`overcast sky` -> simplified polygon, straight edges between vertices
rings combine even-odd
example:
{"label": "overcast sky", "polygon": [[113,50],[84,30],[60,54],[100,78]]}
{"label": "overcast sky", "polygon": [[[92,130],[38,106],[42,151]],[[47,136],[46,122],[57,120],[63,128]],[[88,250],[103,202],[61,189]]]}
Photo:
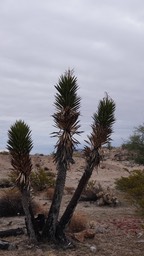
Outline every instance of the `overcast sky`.
{"label": "overcast sky", "polygon": [[50,153],[53,149],[55,142],[51,137],[50,133],[55,130],[53,120],[51,116],[55,110],[53,105],[55,92],[54,85],[57,83],[59,76],[69,68],[74,70],[78,79],[78,83],[80,88],[78,92],[82,99],[81,104],[81,130],[85,131],[79,139],[82,147],[84,140],[91,131],[92,115],[97,109],[99,100],[103,98],[106,92],[113,98],[116,103],[116,121],[112,138],[112,146],[119,146],[133,133],[134,127],[144,123],[144,0],[75,0],[71,1],[63,0],[0,0],[0,109],[0,148],[5,149],[7,140],[7,132],[11,124],[20,119],[25,120],[30,126],[34,143],[33,153]]}

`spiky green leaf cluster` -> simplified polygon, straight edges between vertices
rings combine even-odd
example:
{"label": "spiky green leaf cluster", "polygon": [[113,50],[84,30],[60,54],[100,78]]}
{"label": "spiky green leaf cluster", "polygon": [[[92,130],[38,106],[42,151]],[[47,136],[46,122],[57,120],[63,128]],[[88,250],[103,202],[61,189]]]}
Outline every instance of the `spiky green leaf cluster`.
{"label": "spiky green leaf cluster", "polygon": [[55,106],[57,110],[57,111],[61,111],[67,108],[71,109],[74,112],[78,111],[80,106],[80,97],[77,96],[78,85],[77,84],[77,78],[73,75],[73,71],[69,70],[64,73],[65,74],[60,76],[58,83],[55,87],[57,91],[55,98]]}
{"label": "spiky green leaf cluster", "polygon": [[73,152],[75,146],[78,142],[74,137],[75,134],[81,133],[77,130],[80,128],[79,121],[78,119],[80,114],[79,110],[80,106],[80,99],[81,99],[77,94],[78,87],[77,82],[77,78],[73,75],[73,71],[69,70],[63,74],[60,78],[57,85],[55,87],[57,91],[55,98],[55,102],[54,104],[56,108],[56,112],[53,116],[55,124],[55,126],[60,129],[59,130],[58,132],[54,132],[53,135],[58,137],[58,141],[56,145],[57,151],[55,155],[55,160],[56,162],[67,163],[71,161]]}
{"label": "spiky green leaf cluster", "polygon": [[30,156],[30,152],[33,146],[32,140],[31,137],[31,132],[29,127],[24,121],[20,120],[14,123],[10,128],[8,132],[8,136],[7,149],[9,150],[11,157],[11,163],[13,167],[16,171],[18,176],[16,180],[16,183],[19,187],[21,189],[25,186],[29,187],[29,177],[32,167]]}
{"label": "spiky green leaf cluster", "polygon": [[113,100],[106,94],[106,96],[101,100],[100,101],[98,106],[98,110],[93,116],[92,132],[91,133],[88,137],[88,141],[85,141],[89,144],[84,148],[84,154],[88,168],[88,170],[93,170],[93,168],[98,166],[100,162],[100,157],[99,150],[102,145],[109,142],[112,131],[112,127],[115,121],[114,113],[115,111],[115,104]]}
{"label": "spiky green leaf cluster", "polygon": [[98,107],[98,111],[95,113],[93,118],[94,120],[95,125],[105,128],[108,128],[112,130],[112,127],[115,121],[114,113],[115,109],[115,103],[108,95],[107,93],[106,96],[101,100],[100,101]]}
{"label": "spiky green leaf cluster", "polygon": [[104,144],[109,142],[110,141],[110,137],[113,131],[113,125],[115,121],[115,115],[114,117],[115,107],[115,103],[106,93],[106,96],[101,100],[100,101],[98,107],[98,111],[95,113],[94,113],[93,117],[92,132],[90,136],[88,136],[90,143],[91,144],[93,148],[99,148]]}
{"label": "spiky green leaf cluster", "polygon": [[18,154],[29,154],[33,147],[33,145],[31,137],[31,132],[29,127],[24,121],[20,120],[18,121],[16,121],[14,125],[11,126],[8,132],[8,137],[7,148],[10,152],[14,152]]}
{"label": "spiky green leaf cluster", "polygon": [[80,128],[78,118],[80,114],[79,110],[80,106],[80,101],[81,99],[77,94],[78,87],[77,82],[77,78],[73,75],[73,71],[69,70],[65,73],[65,74],[61,76],[58,83],[55,87],[57,91],[56,95],[55,96],[55,102],[54,104],[56,108],[56,112],[53,116],[54,118],[55,126],[59,128],[61,130],[67,131],[73,134],[77,133],[79,126]]}

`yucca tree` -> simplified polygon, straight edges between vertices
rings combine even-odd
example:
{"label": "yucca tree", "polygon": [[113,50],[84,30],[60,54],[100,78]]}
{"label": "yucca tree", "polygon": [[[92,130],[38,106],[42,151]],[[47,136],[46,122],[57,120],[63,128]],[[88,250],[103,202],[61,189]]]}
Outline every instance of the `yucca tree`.
{"label": "yucca tree", "polygon": [[78,118],[80,114],[79,110],[80,106],[80,98],[77,94],[78,87],[77,82],[77,78],[74,76],[73,71],[69,70],[64,73],[65,74],[60,76],[58,83],[55,87],[57,91],[55,97],[55,104],[56,112],[53,116],[56,128],[58,128],[58,132],[54,132],[53,135],[59,138],[56,144],[56,152],[54,156],[54,160],[58,171],[56,183],[55,190],[52,203],[49,211],[47,220],[42,234],[43,238],[50,240],[56,240],[56,227],[58,220],[59,213],[64,189],[66,177],[66,173],[68,169],[70,164],[73,163],[73,153],[74,149],[78,142],[74,137],[74,135],[79,134],[78,128],[80,127]]}
{"label": "yucca tree", "polygon": [[11,158],[11,163],[17,174],[16,184],[22,194],[22,203],[26,218],[27,227],[30,238],[32,242],[36,242],[37,240],[34,228],[33,218],[33,214],[31,208],[30,186],[30,174],[32,169],[32,165],[30,156],[30,152],[33,148],[33,144],[31,136],[31,131],[29,127],[24,121],[20,120],[18,120],[11,126],[8,132],[7,150],[8,149],[9,150]]}
{"label": "yucca tree", "polygon": [[63,234],[65,228],[71,219],[72,216],[79,199],[83,190],[86,186],[90,177],[91,177],[93,171],[96,166],[97,168],[100,162],[100,157],[99,150],[102,145],[107,143],[110,141],[110,137],[113,131],[113,125],[115,121],[114,113],[115,111],[115,103],[106,93],[106,95],[99,103],[97,112],[93,115],[93,119],[92,130],[91,134],[88,137],[87,145],[84,150],[84,154],[86,162],[86,164],[84,172],[81,178],[72,198],[68,205],[57,226],[57,234]]}

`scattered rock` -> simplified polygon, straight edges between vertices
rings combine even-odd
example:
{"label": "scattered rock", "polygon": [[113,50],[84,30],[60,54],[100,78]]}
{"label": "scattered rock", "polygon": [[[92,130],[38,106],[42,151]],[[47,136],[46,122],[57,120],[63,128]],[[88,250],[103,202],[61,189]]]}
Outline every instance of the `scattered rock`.
{"label": "scattered rock", "polygon": [[105,189],[98,183],[95,184],[95,181],[90,181],[87,186],[85,190],[84,190],[82,195],[80,199],[80,201],[90,201],[90,202],[94,201],[99,206],[109,205],[110,206],[114,206],[114,207],[118,205],[119,204],[119,200],[118,199],[110,188],[109,186]]}
{"label": "scattered rock", "polygon": [[90,246],[90,250],[92,253],[96,253],[97,251],[97,247],[95,245],[91,245],[93,246]]}
{"label": "scattered rock", "polygon": [[37,249],[36,250],[36,254],[40,256],[43,256],[43,250],[39,248]]}
{"label": "scattered rock", "polygon": [[136,241],[139,243],[144,243],[144,239],[142,239],[140,240]]}
{"label": "scattered rock", "polygon": [[94,221],[90,221],[89,224],[89,228],[91,229],[95,229],[96,225],[96,222]]}
{"label": "scattered rock", "polygon": [[90,229],[87,229],[81,232],[75,233],[73,235],[73,239],[74,237],[77,241],[81,242],[84,242],[84,239],[93,239],[95,236],[95,231]]}
{"label": "scattered rock", "polygon": [[98,226],[97,228],[96,226],[95,233],[103,233],[101,234],[108,232],[107,228],[102,226]]}
{"label": "scattered rock", "polygon": [[139,232],[137,235],[137,237],[138,239],[142,237],[143,236],[143,232]]}

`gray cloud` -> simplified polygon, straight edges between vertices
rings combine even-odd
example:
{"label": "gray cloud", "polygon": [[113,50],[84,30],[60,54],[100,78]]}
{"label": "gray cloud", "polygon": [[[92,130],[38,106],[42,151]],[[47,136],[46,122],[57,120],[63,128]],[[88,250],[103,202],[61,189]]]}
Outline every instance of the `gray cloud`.
{"label": "gray cloud", "polygon": [[82,128],[85,132],[81,135],[80,140],[82,144],[87,135],[90,131],[91,117],[96,110],[99,100],[104,97],[106,91],[116,102],[117,107],[116,114],[117,121],[114,127],[113,142],[114,145],[120,145],[132,132],[134,127],[143,123],[144,117],[142,110],[143,108],[143,97],[144,91],[143,87],[144,77],[143,69],[144,63],[144,53],[143,49],[144,41],[144,2],[140,0],[117,1],[113,0],[106,1],[84,0],[67,2],[66,0],[57,1],[19,0],[6,0],[0,2],[0,84],[1,88],[0,99],[0,107],[1,111],[0,124],[0,133],[1,147],[5,148],[7,137],[7,131],[12,123],[17,119],[23,119],[29,123],[33,132],[34,144],[34,151],[48,152],[52,149],[55,142],[49,135],[54,130],[53,121],[51,116],[54,112],[54,106],[53,106],[55,90],[54,86],[57,82],[60,75],[68,68],[74,68],[80,88],[79,93],[82,98],[81,107],[81,122]]}

